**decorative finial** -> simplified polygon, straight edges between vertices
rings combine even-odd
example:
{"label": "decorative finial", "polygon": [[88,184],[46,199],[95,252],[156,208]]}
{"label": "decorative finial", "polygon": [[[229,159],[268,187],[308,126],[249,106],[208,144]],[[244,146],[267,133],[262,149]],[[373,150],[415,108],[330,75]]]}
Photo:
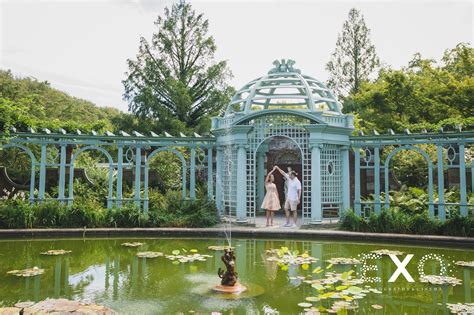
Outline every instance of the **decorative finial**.
{"label": "decorative finial", "polygon": [[267,73],[271,74],[274,73],[291,72],[300,73],[302,72],[298,69],[292,68],[295,63],[295,61],[291,59],[285,60],[286,59],[281,59],[281,61],[277,60],[273,61],[274,68],[273,68]]}

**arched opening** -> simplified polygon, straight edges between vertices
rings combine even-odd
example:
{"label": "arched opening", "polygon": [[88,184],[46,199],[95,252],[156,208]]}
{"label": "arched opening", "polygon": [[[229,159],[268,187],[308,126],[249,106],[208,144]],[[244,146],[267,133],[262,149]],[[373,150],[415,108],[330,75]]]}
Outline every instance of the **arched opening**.
{"label": "arched opening", "polygon": [[[410,210],[415,210],[419,208],[419,212],[423,211],[427,207],[431,216],[434,216],[433,192],[433,171],[432,162],[428,154],[423,150],[418,147],[410,145],[406,145],[398,147],[389,153],[385,160],[384,166],[385,194],[384,200],[386,210],[390,207],[391,203],[390,199],[393,198],[393,204],[399,206],[403,205],[405,207],[414,208]],[[412,188],[412,193],[416,195],[408,200],[398,200],[396,195],[389,196],[391,186],[390,185],[390,177],[391,163],[396,166],[397,159],[394,158],[397,153],[407,150],[410,154],[404,154],[405,157],[410,158],[414,158],[413,154],[420,156],[426,161],[427,177],[424,185],[425,189],[421,188],[420,183],[414,188]],[[409,178],[403,181],[408,184],[415,179]],[[418,202],[421,206],[416,209],[416,205],[410,205],[414,202]],[[391,171],[396,177],[396,169]],[[407,198],[404,194],[401,198]],[[399,173],[403,174],[400,170]],[[408,208],[403,210],[409,210]],[[402,188],[403,189],[407,189],[409,188]]]}
{"label": "arched opening", "polygon": [[1,147],[0,154],[0,197],[11,198],[16,195],[22,196],[24,191],[29,191],[28,200],[33,201],[35,197],[34,194],[36,174],[36,159],[32,151],[28,147],[17,144],[6,144]]}
{"label": "arched opening", "polygon": [[[303,171],[303,165],[302,150],[295,140],[287,136],[271,136],[263,140],[257,147],[254,154],[255,162],[255,170],[256,178],[254,179],[255,185],[254,193],[258,196],[255,211],[256,215],[261,214],[265,212],[261,207],[262,202],[265,195],[264,181],[268,173],[272,170],[274,165],[278,165],[284,172],[295,171],[304,188],[302,175]],[[287,187],[286,179],[277,172],[274,174],[275,182],[280,198],[280,203],[283,209],[286,198]],[[298,205],[298,213],[303,207],[303,202]],[[304,201],[303,193],[302,195],[302,201]]]}
{"label": "arched opening", "polygon": [[186,200],[187,166],[186,161],[182,153],[176,149],[165,147],[153,150],[148,156],[145,163],[144,178],[144,210],[147,211],[149,207],[150,197],[149,186],[153,187],[156,183],[157,187],[161,184],[163,191],[170,189],[177,191],[181,190],[181,198]]}
{"label": "arched opening", "polygon": [[85,146],[74,152],[70,162],[69,170],[68,203],[72,204],[74,197],[74,192],[81,196],[87,196],[83,202],[94,202],[111,208],[113,203],[113,181],[114,171],[113,160],[110,154],[103,148],[95,146]]}

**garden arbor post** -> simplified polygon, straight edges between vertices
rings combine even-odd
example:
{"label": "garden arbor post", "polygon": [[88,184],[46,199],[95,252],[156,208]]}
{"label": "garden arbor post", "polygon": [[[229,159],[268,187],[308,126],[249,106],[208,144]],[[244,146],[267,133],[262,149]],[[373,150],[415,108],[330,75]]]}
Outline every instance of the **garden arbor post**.
{"label": "garden arbor post", "polygon": [[312,176],[311,195],[311,224],[321,224],[322,222],[321,192],[321,179],[320,181],[321,173],[321,161],[320,163],[321,156],[321,152],[322,144],[315,143],[310,145],[311,151],[311,172]]}
{"label": "garden arbor post", "polygon": [[208,171],[207,177],[208,184],[207,182],[208,196],[208,200],[212,200],[213,198],[213,147],[209,145],[207,149],[207,153],[208,161],[207,160],[208,167],[207,171]]}
{"label": "garden arbor post", "polygon": [[39,180],[38,198],[42,201],[45,199],[45,186],[46,172],[47,152],[47,145],[44,141],[41,145],[40,169]]}
{"label": "garden arbor post", "polygon": [[142,160],[141,155],[141,148],[138,144],[136,148],[135,159],[135,205],[140,206],[140,202],[141,176],[141,164]]}
{"label": "garden arbor post", "polygon": [[193,145],[190,149],[190,198],[191,200],[195,200],[196,199],[195,194],[195,174],[196,170],[195,165],[195,155],[196,151],[194,146]]}
{"label": "garden arbor post", "polygon": [[123,146],[120,142],[120,144],[118,144],[117,167],[117,176],[116,197],[116,205],[117,207],[121,207],[122,203],[122,187],[123,167]]}
{"label": "garden arbor post", "polygon": [[65,197],[65,179],[66,159],[66,148],[67,144],[63,143],[61,143],[60,148],[60,162],[59,171],[58,196],[58,200],[62,203],[64,203]]}
{"label": "garden arbor post", "polygon": [[459,173],[460,179],[460,212],[461,216],[466,216],[468,215],[467,210],[467,200],[466,189],[467,191],[466,183],[466,179],[465,158],[465,147],[464,143],[460,143],[459,146],[459,169],[460,175]]}
{"label": "garden arbor post", "polygon": [[[355,168],[354,189],[354,205],[355,213],[360,216],[361,215],[360,190],[360,148],[356,146],[354,148],[354,160]],[[389,196],[385,196],[386,200]]]}
{"label": "garden arbor post", "polygon": [[[342,158],[342,189],[343,201],[342,212],[350,208],[350,176],[349,153],[349,145],[344,145],[341,150]],[[340,215],[342,214],[341,212]]]}
{"label": "garden arbor post", "polygon": [[446,218],[445,202],[444,197],[444,178],[443,155],[443,147],[440,143],[437,146],[437,164],[438,186],[438,216],[440,220],[444,221]]}
{"label": "garden arbor post", "polygon": [[[381,210],[380,195],[380,147],[375,145],[374,150],[374,204],[375,202],[374,209],[376,214],[380,214]],[[385,197],[388,198],[388,196]]]}

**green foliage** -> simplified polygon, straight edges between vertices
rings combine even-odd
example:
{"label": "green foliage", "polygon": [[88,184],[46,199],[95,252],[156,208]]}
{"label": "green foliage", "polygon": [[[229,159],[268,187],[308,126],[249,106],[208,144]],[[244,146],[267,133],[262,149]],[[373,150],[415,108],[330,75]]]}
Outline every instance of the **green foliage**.
{"label": "green foliage", "polygon": [[355,214],[353,210],[347,210],[341,218],[339,227],[344,230],[363,232],[388,233],[416,234],[423,235],[436,235],[461,236],[474,236],[474,218],[462,217],[457,214],[454,214],[444,222],[430,218],[427,212],[418,213],[414,214],[401,211],[395,208],[387,210],[382,210],[380,214],[371,213],[368,218],[364,218]]}
{"label": "green foliage", "polygon": [[[389,196],[392,209],[411,215],[424,213],[427,209],[429,201],[429,194],[425,189],[414,187],[410,187],[402,186],[402,189],[398,191],[391,191]],[[455,187],[450,189],[445,189],[444,194],[445,203],[458,203],[460,199],[460,193],[458,188]],[[474,203],[474,194],[468,192],[468,198],[467,203],[470,204]],[[436,204],[438,200],[438,196],[437,192],[434,192],[433,200]],[[375,196],[371,195],[364,200],[373,202]],[[381,202],[384,203],[385,198],[385,194],[381,193]]]}
{"label": "green foliage", "polygon": [[460,125],[465,129],[473,129],[474,125],[474,74],[473,70],[474,50],[467,44],[459,44],[453,49],[446,51],[442,61],[438,64],[432,60],[423,59],[417,53],[407,67],[400,70],[382,69],[374,82],[364,82],[359,92],[353,94],[344,101],[344,111],[357,113],[364,131],[369,132],[374,128],[380,131],[384,131],[390,128],[397,132],[402,132],[406,128],[418,132],[424,129],[435,131],[440,127],[444,127],[448,130],[454,130],[455,126]]}
{"label": "green foliage", "polygon": [[379,64],[379,59],[375,52],[375,48],[370,39],[370,31],[367,27],[363,16],[359,10],[353,8],[349,11],[348,20],[344,21],[342,32],[338,37],[335,50],[331,56],[331,60],[327,63],[326,68],[329,72],[328,86],[334,89],[340,96],[344,96],[350,93],[355,93],[359,92],[362,82],[366,80]]}
{"label": "green foliage", "polygon": [[201,227],[212,226],[218,223],[219,220],[215,203],[206,199],[205,195],[197,195],[198,199],[196,201],[182,200],[179,193],[172,192],[168,192],[164,202],[152,204],[152,206],[149,212],[150,220],[157,226],[195,227]]}
{"label": "green foliage", "polygon": [[[160,195],[161,202],[155,204],[151,202],[152,207],[149,212],[145,213],[133,204],[127,204],[120,208],[107,209],[99,204],[94,200],[83,200],[70,206],[53,201],[31,204],[27,200],[15,199],[9,199],[0,201],[0,228],[59,228],[86,227],[90,228],[99,227],[206,227],[216,225],[219,221],[216,206],[205,198],[194,201],[182,200],[179,194],[170,192],[166,195]],[[158,200],[156,190],[150,200]]]}
{"label": "green foliage", "polygon": [[14,127],[19,130],[26,131],[27,127],[40,128],[48,128],[52,130],[56,130],[62,128],[69,132],[74,132],[77,128],[89,133],[91,130],[102,131],[113,128],[109,120],[114,117],[118,116],[120,112],[116,109],[105,107],[99,107],[88,101],[69,96],[65,93],[51,87],[48,82],[40,82],[35,79],[29,78],[17,78],[12,75],[11,71],[6,71],[0,70],[0,131],[8,131],[10,127]]}
{"label": "green foliage", "polygon": [[166,130],[174,132],[204,129],[209,130],[210,126],[208,117],[219,114],[221,110],[228,102],[233,90],[226,84],[226,80],[231,76],[225,61],[214,62],[216,47],[213,37],[208,35],[209,22],[201,14],[197,14],[187,2],[181,1],[165,9],[164,16],[159,16],[155,24],[158,28],[158,32],[153,34],[151,43],[141,37],[139,51],[135,60],[128,59],[129,71],[126,78],[123,82],[125,89],[124,98],[129,101],[129,109],[139,117],[160,118],[156,125],[159,131]]}

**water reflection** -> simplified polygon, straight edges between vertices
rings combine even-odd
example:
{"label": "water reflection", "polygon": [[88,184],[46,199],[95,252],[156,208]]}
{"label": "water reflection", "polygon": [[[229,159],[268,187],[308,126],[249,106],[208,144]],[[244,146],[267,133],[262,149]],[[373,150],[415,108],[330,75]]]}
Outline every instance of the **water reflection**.
{"label": "water reflection", "polygon": [[[197,294],[193,294],[190,289],[193,284],[191,275],[215,277],[215,283],[219,281],[216,274],[217,267],[222,267],[220,259],[221,252],[213,252],[206,249],[210,245],[225,245],[224,240],[154,239],[139,240],[146,243],[142,251],[152,250],[170,253],[175,249],[187,249],[196,248],[199,252],[214,255],[206,261],[175,265],[163,257],[152,259],[138,258],[135,254],[138,250],[119,246],[124,240],[109,239],[105,240],[63,240],[1,241],[0,246],[0,302],[8,306],[20,300],[41,300],[47,297],[94,300],[127,313],[175,313],[179,311],[200,310],[213,311],[203,306],[203,302],[236,314],[245,314],[249,310],[260,311],[264,305],[268,305],[284,314],[297,314],[301,309],[296,305],[316,293],[313,288],[296,277],[310,274],[315,278],[323,278],[325,273],[311,274],[316,267],[324,268],[328,265],[325,261],[334,257],[353,257],[377,249],[388,248],[414,254],[414,258],[406,268],[416,281],[410,284],[401,274],[394,283],[387,282],[397,268],[388,256],[368,262],[376,266],[376,270],[367,272],[369,277],[379,277],[382,282],[369,284],[382,292],[361,300],[358,312],[373,313],[372,304],[383,305],[385,314],[398,314],[402,311],[408,314],[429,313],[449,314],[445,303],[469,303],[473,301],[471,268],[453,265],[456,260],[474,260],[474,250],[436,249],[411,246],[394,246],[370,244],[352,244],[332,242],[281,240],[233,240],[237,257],[237,269],[242,283],[253,283],[264,287],[266,294],[238,303],[210,301]],[[462,285],[453,287],[419,283],[418,263],[422,256],[433,253],[439,255],[448,267],[448,274],[462,280]],[[265,251],[283,246],[302,252],[306,251],[318,260],[305,270],[299,266],[291,266],[283,271],[275,262],[266,261]],[[5,274],[8,270],[34,267],[45,268],[45,274],[31,278],[16,278]],[[42,250],[61,249],[73,250],[70,255],[51,257],[38,255]],[[441,271],[439,262],[433,259],[427,261],[423,269],[426,274],[437,274]],[[339,273],[353,269],[359,277],[362,273],[361,266],[335,265],[332,270]]]}

